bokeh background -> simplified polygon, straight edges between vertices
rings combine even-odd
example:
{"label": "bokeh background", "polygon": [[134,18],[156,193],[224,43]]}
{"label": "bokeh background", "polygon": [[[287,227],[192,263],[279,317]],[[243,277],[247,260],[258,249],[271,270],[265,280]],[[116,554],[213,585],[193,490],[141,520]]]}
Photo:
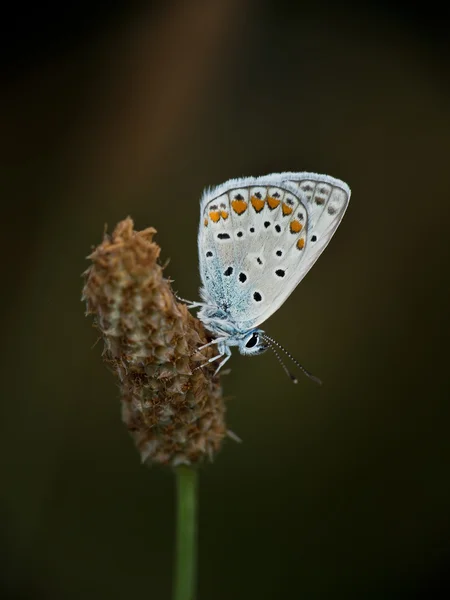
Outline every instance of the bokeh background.
{"label": "bokeh background", "polygon": [[325,382],[321,389],[305,378],[292,386],[270,352],[258,358],[233,357],[223,382],[228,401],[228,425],[244,442],[227,441],[214,463],[201,469],[199,599],[284,598],[430,598],[449,586],[449,375],[448,330],[450,93],[446,17],[432,1],[418,9],[408,3],[361,2],[357,5],[253,0],[194,0],[158,3],[77,3],[77,8],[36,5],[34,10],[18,4],[2,22],[1,153],[2,250],[1,555],[1,597],[51,600],[144,597],[163,600],[170,597],[174,527],[173,476],[169,470],[143,467],[121,420],[117,385],[101,360],[101,345],[80,301],[83,273],[91,247],[101,241],[104,228],[131,214],[138,228],[154,226],[177,291],[186,298],[198,298],[197,247],[198,203],[203,187],[234,177],[288,170],[325,172],[348,181],[353,191],[350,207],[328,250],[265,329]]}

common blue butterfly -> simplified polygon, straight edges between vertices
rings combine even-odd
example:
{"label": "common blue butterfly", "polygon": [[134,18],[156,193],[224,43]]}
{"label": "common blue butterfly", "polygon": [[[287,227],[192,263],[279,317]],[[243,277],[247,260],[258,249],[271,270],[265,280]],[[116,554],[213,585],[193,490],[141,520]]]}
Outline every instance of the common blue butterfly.
{"label": "common blue butterfly", "polygon": [[232,179],[216,187],[205,190],[201,199],[198,243],[200,272],[202,284],[200,292],[203,303],[191,303],[191,307],[200,307],[198,317],[216,338],[209,344],[217,344],[218,354],[212,360],[222,358],[216,373],[231,356],[231,347],[236,345],[242,355],[258,355],[270,347],[280,359],[275,347],[283,348],[258,327],[282,305],[313,265],[328,244],[343,217],[350,198],[350,188],[346,183],[331,176],[305,172],[286,172],[264,176]]}

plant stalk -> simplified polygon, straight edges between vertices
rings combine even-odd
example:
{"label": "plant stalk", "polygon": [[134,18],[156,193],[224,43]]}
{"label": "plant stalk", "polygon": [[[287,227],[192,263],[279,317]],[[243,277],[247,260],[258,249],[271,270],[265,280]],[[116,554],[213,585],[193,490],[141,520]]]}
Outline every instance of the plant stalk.
{"label": "plant stalk", "polygon": [[194,600],[196,584],[197,550],[197,503],[198,475],[196,469],[184,465],[175,468],[176,484],[176,509],[177,513],[176,536],[175,573],[173,600]]}

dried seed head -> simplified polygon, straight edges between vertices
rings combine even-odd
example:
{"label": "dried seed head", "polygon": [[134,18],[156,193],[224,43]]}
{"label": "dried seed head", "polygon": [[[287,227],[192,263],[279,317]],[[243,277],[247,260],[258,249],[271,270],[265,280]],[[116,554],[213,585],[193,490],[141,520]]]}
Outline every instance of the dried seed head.
{"label": "dried seed head", "polygon": [[83,297],[87,303],[87,313],[94,316],[95,326],[100,330],[105,344],[104,359],[118,376],[120,383],[123,419],[134,438],[143,462],[173,465],[198,463],[206,456],[212,458],[227,433],[224,418],[225,410],[219,378],[213,374],[217,366],[210,364],[201,369],[193,370],[218,353],[215,345],[196,353],[197,348],[209,341],[202,323],[191,315],[185,306],[176,302],[168,280],[164,279],[162,268],[157,261],[161,249],[152,240],[155,231],[152,227],[138,233],[133,230],[133,221],[129,217],[117,225],[111,237],[107,236],[89,257],[93,264],[86,270]]}

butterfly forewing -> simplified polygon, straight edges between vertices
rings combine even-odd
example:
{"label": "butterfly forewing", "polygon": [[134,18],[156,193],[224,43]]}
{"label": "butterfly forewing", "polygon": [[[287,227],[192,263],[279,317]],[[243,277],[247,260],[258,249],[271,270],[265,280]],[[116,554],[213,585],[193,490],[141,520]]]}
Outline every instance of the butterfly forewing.
{"label": "butterfly forewing", "polygon": [[328,244],[343,217],[350,198],[350,190],[346,183],[328,176],[306,173],[288,173],[289,179],[298,189],[300,194],[305,198],[310,220],[310,225],[306,251],[303,258],[301,269],[296,286],[310,269]]}

